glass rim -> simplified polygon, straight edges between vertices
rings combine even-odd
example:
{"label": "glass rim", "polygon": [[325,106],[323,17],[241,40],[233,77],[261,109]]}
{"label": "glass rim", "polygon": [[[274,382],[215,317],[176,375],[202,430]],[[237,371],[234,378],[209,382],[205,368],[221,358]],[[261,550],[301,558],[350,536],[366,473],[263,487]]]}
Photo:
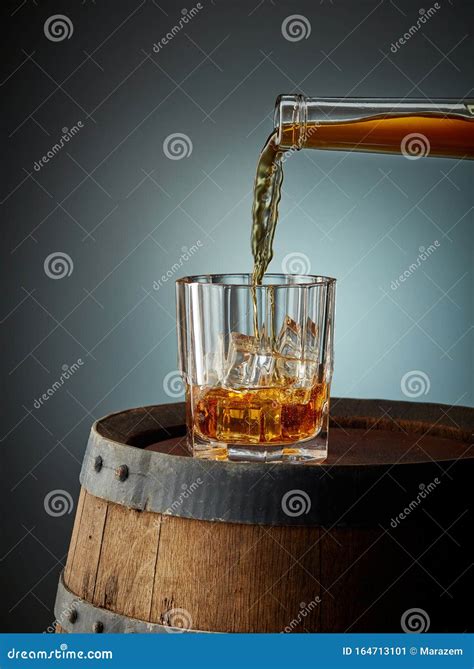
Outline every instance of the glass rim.
{"label": "glass rim", "polygon": [[[226,273],[218,273],[191,275],[177,279],[175,284],[188,285],[219,286],[224,287],[244,288],[248,289],[255,288],[259,290],[270,288],[296,288],[305,287],[328,286],[333,285],[337,282],[336,278],[320,275],[280,273],[266,273],[263,278],[284,277],[292,277],[305,279],[303,281],[295,283],[283,283],[279,282],[253,285],[250,280],[252,273]],[[249,277],[249,283],[231,283],[227,281],[214,281],[204,280],[213,277],[221,277],[224,279],[227,277]]]}

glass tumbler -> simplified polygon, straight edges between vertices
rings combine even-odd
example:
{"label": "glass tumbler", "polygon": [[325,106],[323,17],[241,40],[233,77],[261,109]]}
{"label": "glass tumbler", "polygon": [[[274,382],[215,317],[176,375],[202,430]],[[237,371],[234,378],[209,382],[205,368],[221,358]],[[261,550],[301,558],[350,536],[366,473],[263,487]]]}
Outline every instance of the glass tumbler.
{"label": "glass tumbler", "polygon": [[200,458],[246,462],[316,462],[327,457],[330,384],[333,370],[333,336],[335,301],[335,279],[321,276],[274,274],[265,274],[261,285],[253,285],[251,274],[216,274],[185,277],[177,281],[177,312],[179,363],[186,391],[187,444],[193,455]]}

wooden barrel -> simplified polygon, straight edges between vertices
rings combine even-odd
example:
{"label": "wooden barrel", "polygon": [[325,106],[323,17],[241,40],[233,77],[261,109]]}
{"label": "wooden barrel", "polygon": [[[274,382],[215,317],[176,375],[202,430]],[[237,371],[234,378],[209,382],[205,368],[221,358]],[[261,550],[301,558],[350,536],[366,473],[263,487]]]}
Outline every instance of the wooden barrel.
{"label": "wooden barrel", "polygon": [[82,487],[66,566],[60,580],[55,610],[60,632],[151,632],[178,631],[241,632],[395,632],[399,631],[466,632],[469,597],[469,501],[473,470],[472,444],[474,409],[392,401],[337,399],[332,401],[329,458],[324,464],[311,465],[211,462],[189,457],[184,447],[184,404],[137,408],[107,416],[93,425],[81,473]]}

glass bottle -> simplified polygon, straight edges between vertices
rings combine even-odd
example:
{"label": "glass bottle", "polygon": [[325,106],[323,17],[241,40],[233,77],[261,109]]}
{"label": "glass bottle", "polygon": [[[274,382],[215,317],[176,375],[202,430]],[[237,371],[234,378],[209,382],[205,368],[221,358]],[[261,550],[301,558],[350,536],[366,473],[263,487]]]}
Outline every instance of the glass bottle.
{"label": "glass bottle", "polygon": [[280,150],[308,148],[385,153],[400,153],[411,159],[429,155],[445,157],[474,158],[474,99],[462,101],[439,99],[431,101],[412,99],[314,98],[301,95],[280,95],[276,100],[274,123],[276,134],[276,144]]}

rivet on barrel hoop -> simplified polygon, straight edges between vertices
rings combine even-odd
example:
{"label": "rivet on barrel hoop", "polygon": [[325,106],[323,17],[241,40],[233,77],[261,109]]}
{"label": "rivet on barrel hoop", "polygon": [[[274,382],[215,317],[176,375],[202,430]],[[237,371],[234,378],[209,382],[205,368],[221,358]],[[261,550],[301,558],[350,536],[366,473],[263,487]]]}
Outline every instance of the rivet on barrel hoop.
{"label": "rivet on barrel hoop", "polygon": [[101,456],[100,455],[96,457],[94,463],[94,468],[96,472],[100,472],[102,468],[103,464],[103,460]]}
{"label": "rivet on barrel hoop", "polygon": [[76,609],[73,608],[69,611],[68,616],[68,621],[72,624],[74,624],[76,622],[78,615]]}
{"label": "rivet on barrel hoop", "polygon": [[115,472],[116,478],[123,482],[124,481],[128,478],[129,472],[127,465],[120,465],[116,470]]}
{"label": "rivet on barrel hoop", "polygon": [[104,626],[102,622],[101,621],[97,621],[93,623],[93,628],[92,628],[94,633],[102,633],[104,629]]}

